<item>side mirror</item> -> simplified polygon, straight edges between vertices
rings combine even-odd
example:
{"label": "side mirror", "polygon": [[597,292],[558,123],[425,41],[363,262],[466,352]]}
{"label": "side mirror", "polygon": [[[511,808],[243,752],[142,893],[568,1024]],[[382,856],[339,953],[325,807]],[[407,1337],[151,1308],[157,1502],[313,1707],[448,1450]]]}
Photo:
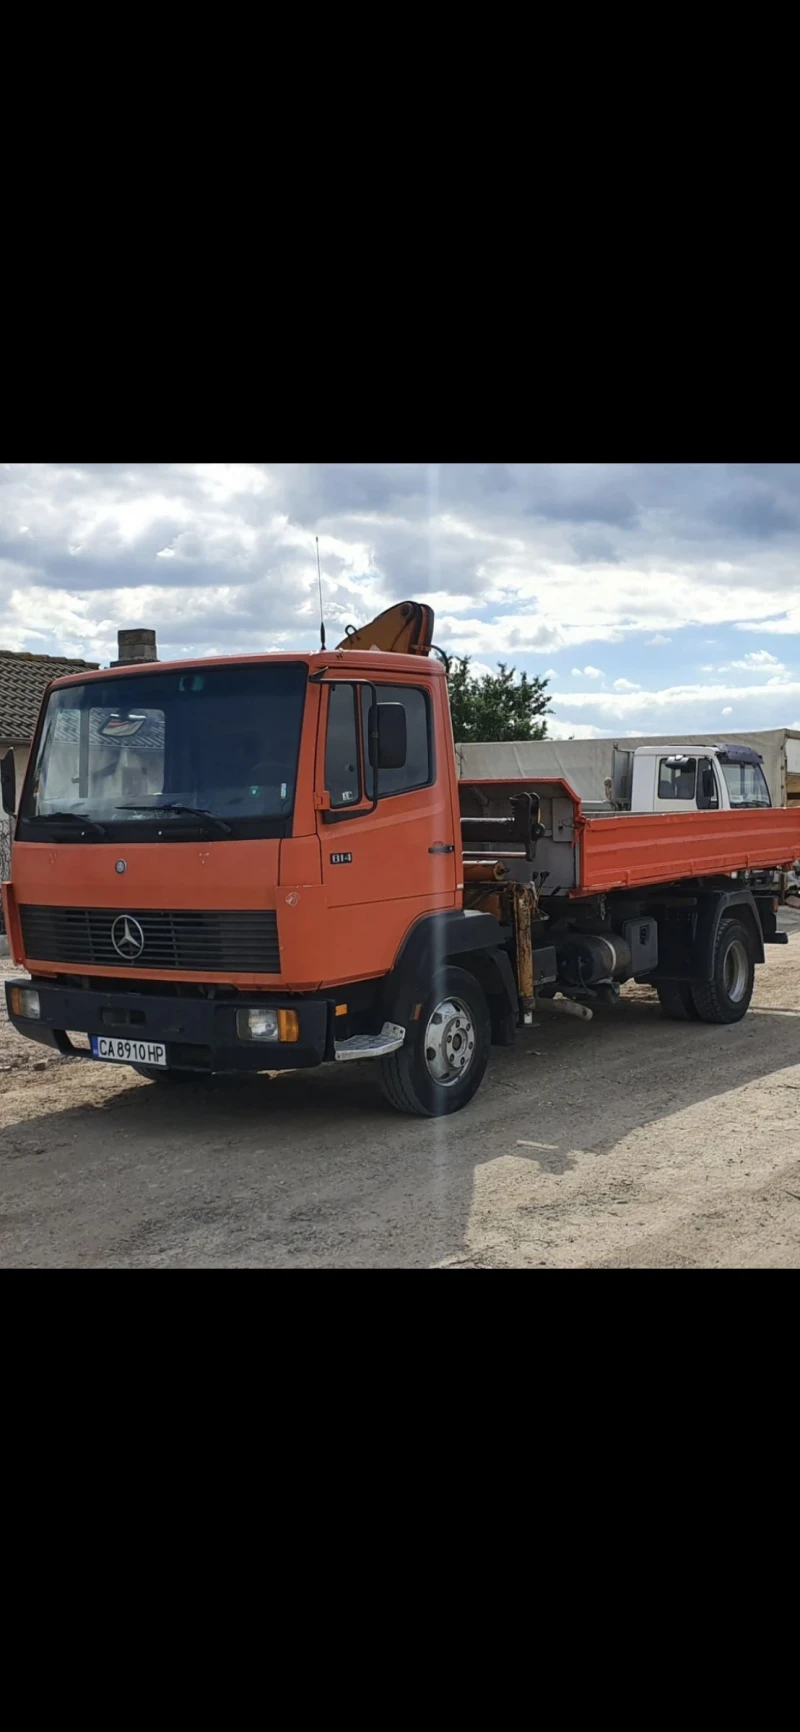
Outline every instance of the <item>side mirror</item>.
{"label": "side mirror", "polygon": [[2,791],[2,803],[4,811],[10,816],[14,816],[16,812],[16,781],[15,762],[13,748],[7,752],[0,766],[0,784]]}
{"label": "side mirror", "polygon": [[715,792],[715,783],[713,770],[707,769],[702,772],[702,789],[703,797],[710,800],[713,799]]}
{"label": "side mirror", "polygon": [[400,769],[405,765],[407,756],[407,728],[405,707],[399,703],[383,703],[370,706],[368,721],[369,760],[372,767],[380,769]]}

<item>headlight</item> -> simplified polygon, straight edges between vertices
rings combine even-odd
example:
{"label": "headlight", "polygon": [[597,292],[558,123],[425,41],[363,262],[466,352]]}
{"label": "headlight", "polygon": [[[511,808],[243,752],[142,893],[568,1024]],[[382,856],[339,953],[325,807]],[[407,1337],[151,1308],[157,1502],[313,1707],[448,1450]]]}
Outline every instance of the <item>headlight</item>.
{"label": "headlight", "polygon": [[277,1041],[279,1037],[277,1011],[270,1009],[256,1009],[237,1012],[237,1027],[240,1038],[261,1041]]}
{"label": "headlight", "polygon": [[296,1011],[289,1009],[275,1009],[260,1008],[237,1011],[237,1031],[241,1039],[268,1042],[296,1042],[299,1038],[299,1023]]}
{"label": "headlight", "polygon": [[39,1019],[41,1014],[39,993],[35,989],[20,987],[13,987],[10,994],[12,1012],[19,1017],[30,1019]]}

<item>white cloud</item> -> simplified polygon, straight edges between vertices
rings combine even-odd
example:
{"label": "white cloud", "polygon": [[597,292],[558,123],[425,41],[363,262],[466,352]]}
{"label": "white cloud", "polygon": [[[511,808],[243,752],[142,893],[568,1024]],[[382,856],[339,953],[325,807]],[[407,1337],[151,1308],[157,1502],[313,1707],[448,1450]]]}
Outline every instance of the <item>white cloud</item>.
{"label": "white cloud", "polygon": [[571,738],[583,740],[603,737],[603,730],[596,726],[582,722],[570,721],[548,717],[548,737],[557,740],[567,740]]}
{"label": "white cloud", "polygon": [[777,667],[781,665],[779,659],[763,648],[762,650],[747,653],[742,664],[738,663],[734,663],[735,666],[744,665],[751,667],[770,665]]}
{"label": "white cloud", "polygon": [[260,465],[227,463],[223,464],[178,464],[170,466],[178,473],[200,483],[201,490],[216,502],[226,503],[236,497],[248,494],[258,496],[275,493],[275,481],[268,471]]}
{"label": "white cloud", "polygon": [[782,635],[788,635],[800,633],[800,607],[787,610],[781,617],[777,617],[756,621],[735,621],[735,630]]}
{"label": "white cloud", "polygon": [[621,678],[614,681],[614,690],[620,692],[632,692],[641,691],[641,685],[633,683],[624,678]]}
{"label": "white cloud", "polygon": [[733,708],[729,706],[722,709],[723,716],[728,716],[733,714]]}
{"label": "white cloud", "polygon": [[[196,653],[315,645],[315,534],[319,535],[329,639],[409,595],[432,601],[436,614],[435,640],[452,653],[539,667],[563,650],[569,657],[621,643],[669,649],[682,631],[713,632],[717,626],[763,635],[800,633],[800,465],[648,465],[182,464],[10,464],[0,468],[0,641],[111,658],[118,624],[155,625],[162,652],[183,653],[189,635]],[[760,661],[747,669],[783,677],[782,664]],[[601,669],[588,665],[573,677],[602,682]],[[661,684],[670,685],[670,656],[663,655]]]}
{"label": "white cloud", "polygon": [[[770,701],[783,704],[785,714],[800,701],[800,680],[787,678],[773,684],[760,682],[756,685],[733,685],[728,682],[678,685],[658,690],[641,689],[633,692],[606,692],[594,690],[554,692],[551,699],[555,707],[573,713],[577,710],[588,709],[599,715],[620,720],[626,717],[654,716],[653,731],[663,731],[658,718],[663,714],[669,724],[682,712],[696,711],[703,706],[710,706],[712,713],[720,713],[717,707],[720,703],[761,705],[768,690]],[[687,726],[693,725],[690,713],[687,717]]]}
{"label": "white cloud", "polygon": [[[766,650],[747,653],[743,659],[734,660],[720,667],[719,672],[723,673],[733,670],[739,670],[770,673],[774,678],[777,672],[786,673],[785,664]],[[700,671],[711,671],[709,668]]]}

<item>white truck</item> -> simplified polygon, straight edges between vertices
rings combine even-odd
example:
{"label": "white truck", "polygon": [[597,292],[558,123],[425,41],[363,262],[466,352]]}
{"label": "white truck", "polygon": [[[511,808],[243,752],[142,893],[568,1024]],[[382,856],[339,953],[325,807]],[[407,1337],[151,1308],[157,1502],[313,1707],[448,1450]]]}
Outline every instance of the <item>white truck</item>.
{"label": "white truck", "polygon": [[[675,756],[704,757],[710,748],[717,764],[722,762],[719,754],[728,752],[728,764],[732,766],[731,747],[749,746],[760,761],[773,807],[800,806],[800,730],[784,728],[745,733],[669,735],[631,736],[623,739],[561,740],[456,745],[460,777],[502,776],[510,778],[564,777],[586,804],[602,804],[606,799],[606,782],[609,775],[615,788],[620,788],[620,767],[616,755],[644,751]],[[723,774],[739,804],[742,787],[735,783],[751,781],[746,771],[740,779],[731,769]],[[643,802],[639,810],[655,810],[643,785],[634,791]],[[759,777],[752,777],[754,792]],[[692,809],[683,803],[678,810]]]}
{"label": "white truck", "polygon": [[670,742],[665,745],[614,746],[610,772],[604,779],[604,801],[586,801],[583,806],[590,811],[666,812],[704,810],[732,810],[772,805],[761,756],[751,747],[728,743],[709,746]]}

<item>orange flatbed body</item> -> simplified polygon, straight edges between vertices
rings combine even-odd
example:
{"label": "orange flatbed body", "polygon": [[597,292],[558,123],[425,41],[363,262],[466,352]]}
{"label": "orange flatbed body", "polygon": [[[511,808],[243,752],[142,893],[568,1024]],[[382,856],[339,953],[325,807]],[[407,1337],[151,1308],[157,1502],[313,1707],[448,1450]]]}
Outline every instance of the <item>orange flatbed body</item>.
{"label": "orange flatbed body", "polygon": [[[705,811],[676,814],[620,812],[612,815],[594,816],[584,814],[580,798],[563,779],[502,779],[502,788],[516,792],[533,791],[570,799],[574,808],[572,846],[577,852],[575,880],[570,896],[584,897],[621,889],[669,883],[677,880],[728,875],[745,870],[787,869],[800,857],[800,810],[779,808],[749,809],[741,811]],[[459,783],[462,787],[498,789],[501,783],[472,777]]]}
{"label": "orange flatbed body", "polygon": [[727,875],[746,869],[788,868],[800,855],[800,813],[778,807],[743,811],[692,812],[678,815],[632,814],[593,818],[580,816],[579,824],[580,882],[575,895],[585,895],[614,889],[669,882],[674,879]]}

